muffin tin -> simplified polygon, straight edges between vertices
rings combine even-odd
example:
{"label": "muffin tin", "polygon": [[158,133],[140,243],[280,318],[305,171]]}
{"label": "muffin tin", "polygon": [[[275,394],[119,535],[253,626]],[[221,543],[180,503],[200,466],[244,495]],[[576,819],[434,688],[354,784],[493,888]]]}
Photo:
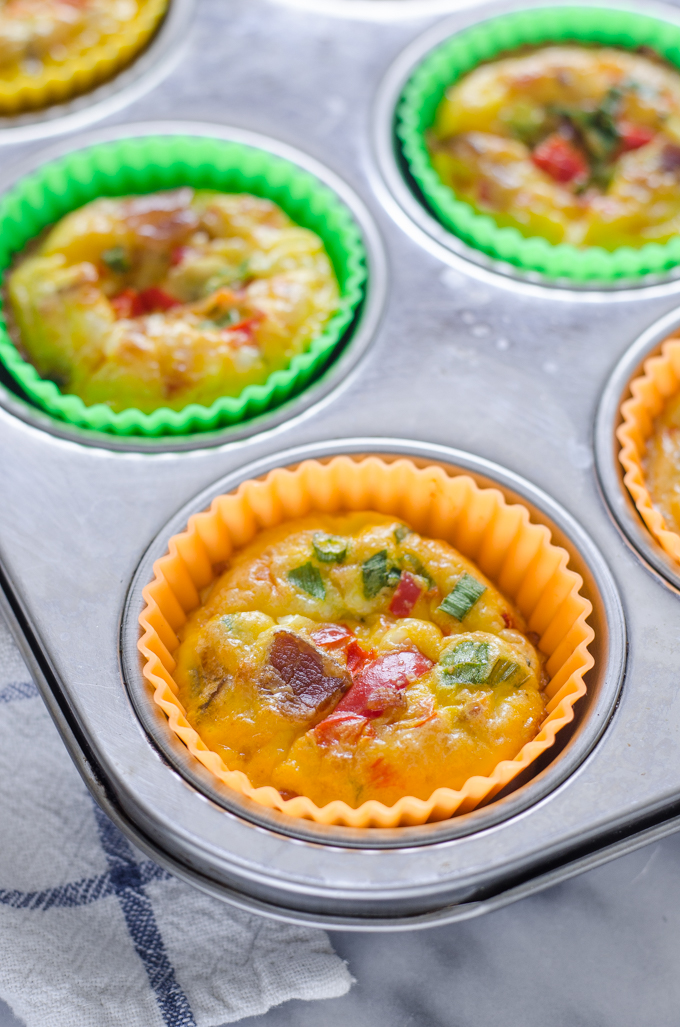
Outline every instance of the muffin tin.
{"label": "muffin tin", "polygon": [[[177,439],[119,439],[52,420],[5,385],[0,385],[0,572],[5,612],[68,747],[98,801],[139,846],[174,873],[235,904],[286,920],[367,930],[399,929],[462,919],[502,905],[680,827],[680,750],[677,745],[677,668],[671,641],[677,633],[678,595],[619,533],[598,490],[591,430],[602,399],[597,439],[598,466],[609,495],[622,497],[620,480],[608,488],[603,471],[615,424],[608,394],[625,389],[625,376],[605,390],[612,368],[638,335],[654,345],[677,325],[678,280],[607,292],[559,288],[515,276],[442,239],[402,205],[386,162],[394,61],[411,61],[417,29],[409,19],[387,14],[333,17],[271,0],[202,0],[193,17],[192,43],[170,76],[102,131],[67,136],[52,149],[8,146],[0,189],[48,159],[98,140],[179,130],[254,143],[299,163],[333,188],[351,209],[363,233],[368,255],[368,295],[351,341],[325,375],[284,408],[234,429]],[[487,806],[445,822],[391,830],[324,827],[268,811],[215,784],[168,730],[143,683],[136,647],[141,590],[170,536],[215,495],[246,479],[311,456],[369,452],[400,455],[462,471],[522,502],[570,553],[593,605],[596,664],[573,721],[547,759]],[[430,40],[508,8],[505,3],[466,10],[428,30]],[[151,121],[170,109],[183,123]],[[660,16],[676,17],[673,8],[653,7]]]}

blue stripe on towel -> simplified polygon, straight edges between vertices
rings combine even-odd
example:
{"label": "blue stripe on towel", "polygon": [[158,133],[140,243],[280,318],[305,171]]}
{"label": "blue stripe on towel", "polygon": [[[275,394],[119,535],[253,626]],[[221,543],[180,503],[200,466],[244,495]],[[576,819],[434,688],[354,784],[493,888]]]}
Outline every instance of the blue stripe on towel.
{"label": "blue stripe on towel", "polygon": [[11,683],[0,689],[0,703],[9,703],[18,700],[32,698],[39,696],[39,692],[37,686],[31,681],[26,682],[21,682]]}
{"label": "blue stripe on towel", "polygon": [[101,840],[109,865],[109,872],[135,948],[143,963],[151,986],[155,994],[166,1027],[197,1027],[187,999],[177,980],[167,955],[150,900],[144,891],[142,868],[136,861],[131,847],[125,838],[99,807],[95,805],[95,815]]}
{"label": "blue stripe on towel", "polygon": [[[86,878],[57,887],[40,891],[26,892],[0,889],[0,904],[16,909],[37,910],[47,910],[51,908],[73,908],[89,904],[111,895],[117,895],[121,887],[118,875],[110,870],[96,877]],[[167,880],[171,875],[150,860],[138,865],[142,885],[154,880]]]}

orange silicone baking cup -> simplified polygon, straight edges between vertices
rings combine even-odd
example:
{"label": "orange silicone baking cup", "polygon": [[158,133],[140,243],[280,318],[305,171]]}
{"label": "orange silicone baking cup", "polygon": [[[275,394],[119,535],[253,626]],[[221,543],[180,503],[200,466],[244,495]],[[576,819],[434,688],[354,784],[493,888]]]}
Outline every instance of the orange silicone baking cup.
{"label": "orange silicone baking cup", "polygon": [[[569,553],[553,544],[547,527],[530,522],[529,511],[521,504],[510,505],[496,488],[479,488],[469,475],[448,475],[440,466],[417,467],[411,460],[340,456],[326,461],[308,460],[293,468],[276,469],[262,479],[246,481],[233,493],[216,497],[209,510],[190,517],[187,530],[171,538],[168,553],[154,564],[155,578],[143,591],[147,604],[139,619],[144,633],[138,644],[144,659],[144,675],[153,689],[154,699],[167,716],[169,725],[191,752],[214,775],[236,791],[268,807],[321,823],[361,827],[419,825],[469,811],[491,798],[553,744],[558,731],[572,720],[574,703],[587,691],[582,677],[594,662],[587,648],[594,635],[586,620],[593,607],[580,593],[582,578],[568,567]],[[538,733],[512,760],[500,761],[490,776],[472,776],[459,791],[440,786],[427,801],[406,795],[389,807],[373,799],[355,809],[337,799],[320,808],[305,796],[285,800],[273,786],[253,787],[244,772],[229,770],[217,753],[209,749],[186,719],[172,675],[176,665],[172,654],[179,644],[177,632],[200,602],[198,593],[214,579],[213,567],[228,559],[233,550],[249,543],[258,531],[313,512],[333,513],[371,509],[405,520],[422,535],[446,540],[472,561],[519,607],[531,631],[538,633],[549,676],[547,713]]]}
{"label": "orange silicone baking cup", "polygon": [[668,530],[662,515],[653,505],[645,480],[644,460],[647,442],[653,431],[655,419],[659,416],[669,398],[680,390],[680,339],[671,337],[663,343],[660,354],[649,358],[644,362],[642,375],[632,380],[630,387],[631,396],[621,406],[622,422],[615,433],[621,445],[619,459],[625,470],[624,483],[631,495],[636,507],[650,532],[669,556],[680,563],[680,536],[677,532]]}
{"label": "orange silicone baking cup", "polygon": [[135,58],[153,36],[166,12],[169,0],[142,0],[138,13],[121,31],[106,37],[83,53],[58,64],[48,62],[38,75],[30,75],[19,70],[12,77],[0,78],[0,115],[11,115],[44,108],[65,101],[89,91],[112,78]]}

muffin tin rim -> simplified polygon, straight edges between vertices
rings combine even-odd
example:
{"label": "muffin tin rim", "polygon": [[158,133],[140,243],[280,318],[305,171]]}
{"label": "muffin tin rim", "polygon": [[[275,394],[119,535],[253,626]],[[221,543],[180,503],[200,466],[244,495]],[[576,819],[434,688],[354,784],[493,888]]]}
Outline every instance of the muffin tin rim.
{"label": "muffin tin rim", "polygon": [[[388,68],[375,95],[372,114],[371,137],[376,191],[393,219],[418,245],[453,267],[463,264],[469,274],[472,267],[515,292],[519,289],[541,297],[601,301],[636,299],[645,296],[673,294],[680,291],[680,265],[663,274],[605,284],[601,282],[580,283],[565,279],[554,279],[535,271],[526,271],[489,256],[463,241],[441,223],[418,198],[408,181],[408,171],[395,130],[396,113],[403,90],[415,68],[435,48],[447,39],[478,24],[521,9],[586,6],[636,12],[639,8],[628,0],[545,0],[523,0],[520,8],[510,0],[501,0],[464,9],[425,30],[404,48]],[[644,10],[644,14],[680,25],[680,11],[658,0],[653,0]]]}
{"label": "muffin tin rim", "polygon": [[279,5],[315,14],[351,20],[374,21],[401,21],[431,18],[474,6],[476,0],[275,0]]}
{"label": "muffin tin rim", "polygon": [[180,60],[192,27],[197,0],[169,0],[168,8],[159,27],[139,56],[120,72],[94,89],[79,95],[64,103],[14,116],[0,116],[0,146],[34,141],[81,129],[95,121],[105,118],[130,105],[159,84],[173,69]]}
{"label": "muffin tin rim", "polygon": [[680,566],[668,555],[654,538],[644,523],[624,483],[624,470],[619,459],[620,445],[615,433],[621,421],[620,407],[628,395],[631,381],[642,373],[644,362],[659,351],[666,338],[680,327],[680,309],[676,308],[660,318],[640,334],[619,360],[610,375],[601,395],[596,415],[593,439],[595,462],[599,487],[607,508],[627,544],[650,572],[667,587],[680,595]]}
{"label": "muffin tin rim", "polygon": [[182,120],[164,120],[149,122],[135,122],[99,129],[61,141],[50,148],[33,153],[0,176],[0,195],[38,167],[65,155],[101,143],[150,135],[197,135],[252,146],[289,161],[317,178],[332,191],[349,210],[360,231],[366,254],[366,276],[363,300],[358,310],[358,318],[345,345],[323,374],[289,401],[248,421],[202,433],[183,436],[120,436],[79,427],[57,419],[0,384],[0,406],[34,427],[66,440],[119,452],[156,453],[198,450],[257,438],[270,431],[286,428],[290,423],[317,410],[350,376],[375,340],[384,312],[388,287],[388,265],[383,240],[372,214],[357,192],[338,174],[322,162],[293,146],[261,133],[217,123]]}
{"label": "muffin tin rim", "polygon": [[[171,518],[156,535],[144,553],[131,580],[121,616],[119,649],[122,680],[145,732],[174,769],[197,790],[224,809],[258,826],[310,843],[365,849],[390,849],[429,845],[476,833],[526,811],[550,795],[571,777],[594,749],[608,725],[616,705],[625,670],[627,626],[615,581],[596,545],[572,515],[546,493],[522,477],[484,458],[450,447],[393,438],[350,438],[310,444],[274,453],[240,467],[203,490]],[[140,631],[138,617],[145,603],[141,590],[153,579],[153,563],[166,552],[169,538],[185,528],[189,515],[206,508],[214,497],[276,467],[342,454],[403,456],[438,463],[461,473],[470,473],[486,487],[495,487],[528,507],[531,515],[562,535],[555,544],[563,545],[565,540],[592,578],[594,615],[602,620],[594,643],[603,667],[591,709],[583,714],[576,708],[578,723],[574,737],[531,780],[481,809],[437,823],[413,827],[359,829],[313,824],[269,810],[222,785],[194,759],[170,729],[165,716],[154,702],[148,684],[142,675],[140,655],[137,648]]]}

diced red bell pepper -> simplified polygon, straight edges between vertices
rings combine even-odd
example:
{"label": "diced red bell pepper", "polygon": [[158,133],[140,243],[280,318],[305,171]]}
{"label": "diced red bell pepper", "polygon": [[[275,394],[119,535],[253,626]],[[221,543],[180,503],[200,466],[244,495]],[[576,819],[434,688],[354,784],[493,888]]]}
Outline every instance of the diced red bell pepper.
{"label": "diced red bell pepper", "polygon": [[390,613],[397,617],[408,617],[411,613],[422,591],[420,584],[417,581],[408,571],[404,571],[401,575],[399,583],[391,601],[389,609]]}
{"label": "diced red bell pepper", "polygon": [[132,288],[127,288],[111,299],[111,304],[113,308],[117,319],[127,319],[139,316],[145,311],[140,301],[138,292]]}
{"label": "diced red bell pepper", "polygon": [[368,722],[366,718],[356,713],[343,713],[336,710],[317,725],[314,730],[318,740],[321,744],[336,740],[340,740],[346,743],[355,744],[363,732]]}
{"label": "diced red bell pepper", "polygon": [[478,200],[482,204],[493,205],[493,197],[489,182],[485,179],[481,179],[478,184],[477,189]]}
{"label": "diced red bell pepper", "polygon": [[190,247],[184,246],[179,246],[172,249],[170,260],[172,266],[176,266],[182,263],[190,251]]}
{"label": "diced red bell pepper", "polygon": [[311,634],[311,639],[317,646],[321,646],[325,648],[334,648],[347,645],[353,637],[351,632],[344,625],[330,625],[321,628]]}
{"label": "diced red bell pepper", "polygon": [[617,127],[621,141],[621,146],[623,151],[630,151],[643,147],[653,140],[656,134],[655,130],[648,126],[625,122],[618,123]]}
{"label": "diced red bell pepper", "polygon": [[556,181],[562,183],[571,182],[578,178],[587,179],[589,172],[588,164],[584,155],[570,142],[558,133],[553,133],[541,142],[533,152],[532,159],[535,165],[548,174]]}
{"label": "diced red bell pepper", "polygon": [[225,327],[224,331],[229,333],[240,332],[246,334],[249,340],[251,339],[255,329],[260,323],[262,320],[262,315],[258,313],[241,321],[236,324]]}
{"label": "diced red bell pepper", "polygon": [[166,311],[176,306],[180,305],[180,301],[176,299],[160,288],[155,285],[141,291],[138,297],[145,313],[161,312]]}
{"label": "diced red bell pepper", "polygon": [[501,614],[506,629],[515,629],[515,624],[514,619],[510,613],[504,610]]}
{"label": "diced red bell pepper", "polygon": [[379,756],[370,766],[370,773],[373,784],[385,787],[394,784],[397,777],[397,773],[396,768],[387,762],[383,756]]}
{"label": "diced red bell pepper", "polygon": [[432,666],[432,661],[418,650],[405,650],[386,653],[367,665],[357,677],[352,686],[336,707],[334,713],[355,713],[370,719],[379,716],[392,705],[398,697],[397,693],[406,688],[409,683],[425,674]]}
{"label": "diced red bell pepper", "polygon": [[349,644],[347,650],[347,668],[353,678],[359,673],[370,659],[373,654],[363,649],[354,638]]}
{"label": "diced red bell pepper", "polygon": [[138,317],[149,313],[166,311],[180,304],[180,302],[158,287],[150,287],[140,292],[128,287],[110,301],[118,319]]}

